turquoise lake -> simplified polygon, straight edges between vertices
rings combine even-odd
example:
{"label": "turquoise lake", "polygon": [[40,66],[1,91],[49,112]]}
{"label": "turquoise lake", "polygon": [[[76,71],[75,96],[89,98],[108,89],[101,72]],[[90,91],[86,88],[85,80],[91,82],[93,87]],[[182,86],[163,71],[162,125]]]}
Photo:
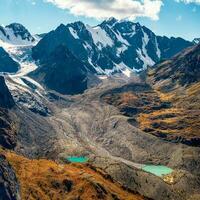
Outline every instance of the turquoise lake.
{"label": "turquoise lake", "polygon": [[151,173],[157,176],[162,177],[163,175],[167,175],[173,172],[173,171],[172,169],[165,166],[148,165],[147,165],[146,165],[141,169],[147,172]]}
{"label": "turquoise lake", "polygon": [[72,156],[74,157],[68,157],[67,160],[73,163],[84,163],[88,161],[88,158],[86,157],[78,157]]}

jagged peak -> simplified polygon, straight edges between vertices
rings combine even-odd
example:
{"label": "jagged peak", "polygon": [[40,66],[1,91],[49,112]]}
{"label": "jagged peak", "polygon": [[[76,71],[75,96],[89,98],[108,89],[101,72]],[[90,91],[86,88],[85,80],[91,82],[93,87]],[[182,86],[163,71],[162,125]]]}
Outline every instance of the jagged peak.
{"label": "jagged peak", "polygon": [[77,21],[72,23],[71,23],[66,26],[72,27],[79,28],[81,29],[85,27],[86,26],[83,22],[79,21]]}
{"label": "jagged peak", "polygon": [[7,24],[6,28],[12,28],[13,30],[26,29],[27,30],[22,24],[18,23],[12,23],[8,25]]}
{"label": "jagged peak", "polygon": [[105,22],[115,23],[119,20],[113,17],[111,17],[107,19],[106,18]]}
{"label": "jagged peak", "polygon": [[28,28],[24,28],[26,27],[19,23],[12,23],[8,25],[4,28],[8,28],[13,30],[14,34],[22,34],[20,33],[25,34],[27,34],[27,37],[31,37],[31,33],[26,29]]}
{"label": "jagged peak", "polygon": [[0,34],[2,31],[3,35],[1,33],[1,37],[0,38],[3,42],[15,44],[23,44],[30,43],[28,44],[35,42],[36,40],[31,34],[22,24],[18,23],[11,23],[11,24],[4,26],[0,26]]}
{"label": "jagged peak", "polygon": [[109,18],[103,21],[100,25],[100,26],[104,25],[108,25],[111,26],[115,25],[118,21],[116,18],[112,17]]}
{"label": "jagged peak", "polygon": [[61,30],[66,28],[66,26],[62,23],[55,29],[57,30]]}

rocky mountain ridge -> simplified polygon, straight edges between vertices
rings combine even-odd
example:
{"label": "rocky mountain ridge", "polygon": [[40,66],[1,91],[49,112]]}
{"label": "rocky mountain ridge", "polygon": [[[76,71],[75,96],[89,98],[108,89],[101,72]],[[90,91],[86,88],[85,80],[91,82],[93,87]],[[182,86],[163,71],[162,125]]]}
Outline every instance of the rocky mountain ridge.
{"label": "rocky mountain ridge", "polygon": [[[142,26],[138,23],[134,23],[130,21],[119,21],[114,18],[110,18],[109,20],[105,20],[100,24],[94,27],[92,27],[81,22],[77,22],[65,25],[61,24],[57,29],[45,35],[32,50],[32,56],[39,65],[36,73],[33,72],[31,75],[35,80],[39,80],[40,83],[44,83],[50,89],[56,89],[51,85],[52,81],[43,79],[44,67],[46,74],[52,73],[51,72],[52,67],[49,67],[49,71],[45,66],[52,66],[48,64],[52,62],[55,69],[59,72],[60,64],[55,60],[51,62],[52,55],[58,55],[60,52],[59,47],[63,47],[69,51],[71,55],[84,64],[83,67],[76,72],[78,75],[79,71],[84,71],[84,79],[85,85],[88,85],[88,74],[92,75],[93,79],[97,79],[93,76],[103,75],[104,76],[111,76],[117,73],[123,74],[128,78],[134,73],[140,72],[144,70],[149,66],[153,66],[154,64],[162,59],[168,58],[174,55],[181,50],[194,44],[181,38],[170,38],[157,36],[150,30],[144,26]],[[59,73],[59,81],[56,77],[55,73],[51,80],[54,80],[53,85],[57,82],[64,83],[67,75],[72,83],[76,76],[69,71],[65,74]],[[64,91],[61,93],[66,94],[78,94],[76,90],[70,92]],[[65,85],[60,84],[56,91],[60,91]],[[78,87],[87,89],[88,87],[83,85],[80,83]],[[62,65],[68,67],[69,63],[63,61]]]}
{"label": "rocky mountain ridge", "polygon": [[2,42],[14,45],[29,45],[35,42],[36,40],[24,26],[18,23],[13,23],[4,27],[5,26],[0,26],[0,42]]}
{"label": "rocky mountain ridge", "polygon": [[56,47],[62,44],[66,46],[77,58],[86,63],[95,69],[96,73],[109,75],[115,72],[123,71],[127,69],[135,71],[140,71],[147,68],[147,66],[151,66],[160,60],[169,58],[185,48],[192,45],[192,43],[181,38],[171,38],[156,36],[152,31],[138,23],[134,23],[130,21],[119,21],[114,18],[111,18],[94,27],[92,27],[81,22],[77,22],[65,25],[61,24],[57,29],[45,35],[45,36],[33,49],[33,57],[37,60],[41,60],[55,50]]}

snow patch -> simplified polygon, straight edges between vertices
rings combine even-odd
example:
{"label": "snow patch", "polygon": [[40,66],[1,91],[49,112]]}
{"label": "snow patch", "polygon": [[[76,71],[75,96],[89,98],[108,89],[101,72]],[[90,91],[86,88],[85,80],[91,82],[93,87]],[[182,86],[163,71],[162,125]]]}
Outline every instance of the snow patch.
{"label": "snow patch", "polygon": [[76,31],[71,27],[69,27],[69,30],[71,34],[75,39],[79,39],[79,37]]}
{"label": "snow patch", "polygon": [[128,45],[126,46],[130,46],[129,42],[125,39],[124,39],[120,33],[119,32],[115,33],[117,32],[114,32],[117,38],[117,40],[123,44]]}
{"label": "snow patch", "polygon": [[[14,61],[18,63],[19,63],[20,67],[19,71],[17,73],[11,74],[7,73],[8,79],[9,80],[8,84],[11,85],[11,88],[16,90],[17,88],[19,89],[23,89],[20,87],[26,88],[26,92],[28,92],[28,88],[30,89],[28,85],[24,83],[25,82],[21,79],[23,78],[29,82],[35,85],[38,89],[43,90],[45,89],[38,83],[32,79],[26,76],[29,74],[29,73],[37,69],[38,67],[34,61],[32,59],[31,55],[28,55],[32,53],[31,52],[32,45],[25,46],[21,46],[10,44],[3,42],[1,42],[0,45],[4,46],[3,47]],[[9,84],[10,81],[16,85],[15,88],[10,82]]]}
{"label": "snow patch", "polygon": [[147,51],[146,47],[149,41],[149,38],[147,34],[142,30],[143,32],[144,37],[142,39],[142,49],[143,50],[139,49],[136,50],[139,57],[143,62],[144,63],[143,65],[143,69],[146,69],[148,65],[149,66],[153,66],[155,63],[148,54]]}
{"label": "snow patch", "polygon": [[159,48],[157,38],[155,37],[156,51],[156,53],[159,59],[161,58],[161,52]]}
{"label": "snow patch", "polygon": [[95,27],[91,27],[88,25],[86,25],[86,29],[90,32],[93,39],[93,41],[97,47],[101,50],[104,47],[110,46],[111,48],[114,44],[113,41],[107,34],[105,30],[104,30],[100,27],[99,26]]}
{"label": "snow patch", "polygon": [[122,46],[118,48],[117,49],[117,56],[120,56],[123,52],[127,50],[128,48],[126,45],[122,44]]}
{"label": "snow patch", "polygon": [[109,78],[105,75],[106,76],[98,76],[99,79],[104,80]]}
{"label": "snow patch", "polygon": [[132,72],[130,69],[127,68],[121,72],[128,77],[130,77]]}
{"label": "snow patch", "polygon": [[92,50],[92,47],[86,42],[85,41],[83,45],[86,50]]}
{"label": "snow patch", "polygon": [[117,50],[117,56],[119,56],[125,51],[129,48],[127,47],[131,45],[129,43],[126,39],[125,40],[119,32],[115,33],[117,32],[113,32],[115,35],[117,39],[117,41],[121,43],[121,47],[118,47]]}
{"label": "snow patch", "polygon": [[103,69],[98,66],[96,66],[92,63],[92,59],[90,57],[88,60],[89,64],[93,67],[98,74],[105,74],[104,70],[101,70]]}
{"label": "snow patch", "polygon": [[126,65],[122,62],[118,64],[115,64],[115,68],[114,66],[113,69],[105,69],[105,71],[104,71],[107,76],[110,76],[114,73],[118,73],[116,72],[122,73],[129,78],[131,77],[131,73],[134,71],[131,69]]}
{"label": "snow patch", "polygon": [[126,65],[122,62],[121,63],[117,65],[118,70],[120,70],[123,74],[129,78],[131,77],[131,73],[133,72],[132,69],[131,69]]}
{"label": "snow patch", "polygon": [[132,25],[132,27],[129,33],[123,33],[124,36],[129,36],[129,38],[131,38],[135,35],[136,31],[136,25]]}
{"label": "snow patch", "polygon": [[37,82],[29,77],[26,76],[22,78],[24,79],[36,86],[38,89],[44,90],[44,88]]}

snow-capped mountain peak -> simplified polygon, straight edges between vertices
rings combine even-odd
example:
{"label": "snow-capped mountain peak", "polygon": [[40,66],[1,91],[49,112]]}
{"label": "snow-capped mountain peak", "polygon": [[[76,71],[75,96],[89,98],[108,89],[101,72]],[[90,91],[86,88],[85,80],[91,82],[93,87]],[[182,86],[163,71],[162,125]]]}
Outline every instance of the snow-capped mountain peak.
{"label": "snow-capped mountain peak", "polygon": [[[26,75],[38,68],[37,66],[32,58],[31,54],[31,50],[33,46],[37,44],[37,43],[41,38],[38,36],[32,36],[28,30],[22,25],[17,23],[13,23],[7,26],[0,26],[0,51],[1,49],[0,56],[1,61],[0,64],[0,74],[5,76],[6,82],[9,88],[13,95],[17,98],[24,95],[29,95],[29,99],[33,99],[35,94],[39,95],[40,93],[39,91],[43,89],[40,85]],[[32,103],[27,103],[27,107],[32,107]],[[33,93],[33,88],[35,92]]]}
{"label": "snow-capped mountain peak", "polygon": [[44,61],[59,45],[63,45],[68,49],[80,60],[87,64],[89,70],[95,71],[97,74],[110,75],[117,72],[132,70],[133,71],[141,71],[149,66],[153,65],[161,59],[168,58],[174,55],[184,48],[192,45],[192,43],[180,38],[170,38],[157,36],[149,29],[137,23],[126,20],[118,20],[114,18],[109,18],[98,25],[93,27],[80,22],[76,22],[65,25],[60,25],[56,30],[52,31],[43,38],[33,50],[33,56],[35,60]]}
{"label": "snow-capped mountain peak", "polygon": [[30,32],[22,25],[18,23],[13,23],[4,27],[5,26],[0,26],[0,42],[2,43],[6,43],[12,45],[31,45],[37,42],[36,38],[30,34]]}
{"label": "snow-capped mountain peak", "polygon": [[107,19],[102,22],[102,24],[106,24],[107,25],[112,26],[118,22],[118,20],[116,18],[112,17],[111,17]]}

